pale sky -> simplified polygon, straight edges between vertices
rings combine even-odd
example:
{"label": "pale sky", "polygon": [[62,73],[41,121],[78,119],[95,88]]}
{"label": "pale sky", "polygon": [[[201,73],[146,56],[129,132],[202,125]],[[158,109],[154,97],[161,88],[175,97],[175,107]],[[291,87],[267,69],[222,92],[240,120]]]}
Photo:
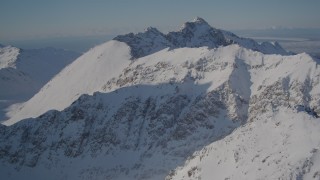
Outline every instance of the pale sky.
{"label": "pale sky", "polygon": [[229,30],[236,29],[261,29],[275,27],[310,28],[320,28],[320,0],[0,0],[0,41],[21,40],[30,39],[60,37],[102,35],[114,35],[140,31],[149,26],[156,27],[164,32],[178,29],[184,21],[189,21],[198,16],[203,18],[211,25],[215,27]]}

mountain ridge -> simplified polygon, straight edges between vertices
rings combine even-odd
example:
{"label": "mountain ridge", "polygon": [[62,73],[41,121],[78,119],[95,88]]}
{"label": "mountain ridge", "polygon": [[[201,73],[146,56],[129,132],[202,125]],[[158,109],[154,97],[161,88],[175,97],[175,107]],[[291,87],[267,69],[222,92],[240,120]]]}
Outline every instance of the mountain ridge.
{"label": "mountain ridge", "polygon": [[220,46],[225,46],[233,44],[238,44],[249,49],[262,52],[268,54],[278,54],[287,55],[291,54],[287,52],[277,43],[273,44],[268,42],[264,42],[260,44],[253,40],[248,38],[241,38],[236,35],[232,33],[227,31],[214,28],[209,25],[203,18],[197,17],[192,21],[184,23],[178,31],[174,31],[164,34],[155,28],[151,27],[147,28],[144,32],[135,34],[131,33],[124,35],[120,35],[112,39],[128,44],[131,48],[131,55],[135,58],[139,58],[153,53],[160,50],[167,48],[173,49],[175,48],[190,47],[199,47],[206,46],[209,48],[216,48]]}
{"label": "mountain ridge", "polygon": [[[150,48],[139,52],[156,52],[139,58],[132,58],[132,46],[123,42],[112,40],[90,50],[67,67],[53,79],[17,113],[8,126],[0,126],[0,173],[11,179],[31,178],[74,179],[204,179],[218,178],[241,179],[269,178],[265,172],[270,172],[269,177],[282,179],[317,177],[319,159],[317,149],[320,144],[320,124],[319,120],[320,108],[320,69],[319,62],[306,54],[288,55],[268,54],[244,47],[236,43],[215,48],[201,47],[159,48],[158,43]],[[139,40],[153,44],[153,37],[162,42],[157,29],[148,28],[149,37]],[[130,40],[140,36],[144,37],[144,33],[138,34]],[[294,148],[303,143],[303,148]],[[186,36],[186,42],[191,40]],[[213,171],[218,173],[214,176]]]}

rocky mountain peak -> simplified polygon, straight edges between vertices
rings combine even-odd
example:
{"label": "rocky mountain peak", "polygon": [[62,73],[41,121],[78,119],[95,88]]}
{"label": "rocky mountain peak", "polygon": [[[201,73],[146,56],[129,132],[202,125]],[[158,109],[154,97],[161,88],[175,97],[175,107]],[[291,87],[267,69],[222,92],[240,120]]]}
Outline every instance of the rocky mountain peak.
{"label": "rocky mountain peak", "polygon": [[196,17],[194,20],[186,22],[181,26],[180,31],[183,31],[185,29],[193,29],[195,30],[200,27],[205,29],[208,30],[213,28],[203,19],[199,17]]}
{"label": "rocky mountain peak", "polygon": [[202,23],[207,24],[208,24],[204,19],[200,17],[195,17],[197,18],[194,18],[193,22],[198,23],[204,24]]}
{"label": "rocky mountain peak", "polygon": [[151,27],[147,27],[144,31],[146,33],[151,33],[163,35],[157,28],[153,27],[149,26]]}
{"label": "rocky mountain peak", "polygon": [[230,32],[218,29],[212,27],[203,19],[197,16],[194,20],[184,23],[178,31],[174,31],[164,34],[155,28],[151,27],[146,28],[144,32],[139,33],[135,34],[131,33],[124,35],[119,35],[113,39],[128,44],[131,48],[131,54],[134,59],[149,55],[153,53],[161,50],[167,48],[173,49],[185,47],[190,47],[194,48],[206,46],[209,48],[216,48],[220,46],[226,46],[232,44],[238,44],[243,47],[268,54],[289,54],[278,44],[274,44],[268,43],[260,44],[255,41],[251,39],[238,37],[234,34]]}

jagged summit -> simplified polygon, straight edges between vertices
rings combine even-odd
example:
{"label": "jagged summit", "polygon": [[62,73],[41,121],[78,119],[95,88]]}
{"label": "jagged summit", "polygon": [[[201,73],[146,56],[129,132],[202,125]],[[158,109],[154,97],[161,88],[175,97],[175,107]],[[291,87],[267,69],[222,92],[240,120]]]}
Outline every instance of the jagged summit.
{"label": "jagged summit", "polygon": [[206,29],[212,28],[203,18],[197,17],[191,21],[187,22],[186,22],[181,26],[180,31],[184,29],[189,27],[193,27],[193,28],[197,26],[202,26],[208,28]]}
{"label": "jagged summit", "polygon": [[229,45],[232,43],[226,39],[221,31],[217,29],[211,27],[207,22],[200,18],[196,18],[196,19],[190,22],[185,22],[178,32],[169,32],[166,36],[168,40],[174,44],[177,48],[186,47],[199,47],[206,46],[210,48],[216,48],[216,47]]}
{"label": "jagged summit", "polygon": [[208,24],[204,19],[200,17],[197,17],[192,21],[198,23],[203,23]]}
{"label": "jagged summit", "polygon": [[150,32],[162,34],[157,28],[153,27],[149,26],[151,27],[147,27],[144,31],[145,32]]}
{"label": "jagged summit", "polygon": [[234,34],[230,32],[218,29],[212,27],[203,19],[197,16],[193,21],[185,22],[178,31],[174,31],[164,34],[155,28],[149,26],[144,32],[135,34],[131,33],[124,35],[119,35],[113,39],[128,44],[131,48],[131,54],[133,58],[137,58],[149,55],[153,53],[166,48],[175,49],[175,48],[190,47],[194,48],[199,47],[207,46],[209,48],[216,48],[220,46],[226,46],[232,44],[239,44],[240,46],[267,54],[280,54],[284,55],[289,54],[278,44],[274,45],[268,42],[260,44],[255,41],[251,39],[238,37]]}
{"label": "jagged summit", "polygon": [[138,34],[131,33],[124,35],[119,35],[113,39],[122,42],[124,42],[130,46],[131,48],[131,54],[133,58],[137,58],[145,56],[153,53],[168,47],[172,47],[173,45],[166,38],[164,34],[159,31],[155,28],[151,27],[148,27],[144,32],[136,33]]}

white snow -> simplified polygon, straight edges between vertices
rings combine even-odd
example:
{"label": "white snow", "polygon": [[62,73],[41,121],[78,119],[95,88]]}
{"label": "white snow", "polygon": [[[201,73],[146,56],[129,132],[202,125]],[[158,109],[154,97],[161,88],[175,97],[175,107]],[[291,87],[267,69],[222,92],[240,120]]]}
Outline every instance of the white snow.
{"label": "white snow", "polygon": [[64,69],[50,81],[32,98],[28,101],[16,112],[9,112],[9,116],[14,116],[8,121],[6,121],[2,124],[9,125],[13,124],[22,119],[30,117],[36,117],[52,109],[61,110],[67,107],[82,94],[92,94],[97,91],[101,91],[101,87],[112,77],[121,72],[122,69],[130,64],[130,50],[127,44],[116,41],[109,41],[90,50]]}
{"label": "white snow", "polygon": [[[176,180],[196,179],[200,178],[204,180],[213,179],[235,179],[239,180],[256,179],[311,179],[319,170],[320,129],[320,123],[319,119],[314,118],[303,112],[298,113],[292,109],[282,109],[278,112],[261,115],[253,122],[239,128],[230,135],[219,141],[213,143],[205,147],[200,151],[194,153],[194,158],[186,162],[184,166],[177,168],[175,174],[172,178]],[[319,175],[315,177],[319,178]]]}
{"label": "white snow", "polygon": [[31,49],[19,49],[15,47],[7,46],[1,46],[0,49],[0,120],[3,120],[7,118],[5,114],[9,111],[7,108],[14,109],[18,105],[10,106],[16,103],[20,103],[26,101],[39,91],[41,87],[57,74],[60,70],[79,56],[78,53],[53,48]]}
{"label": "white snow", "polygon": [[[167,175],[166,179],[320,179],[320,137],[320,68],[317,61],[307,54],[289,55],[276,43],[265,43],[259,44],[249,39],[240,38],[231,33],[211,28],[204,20],[198,18],[188,23],[179,31],[166,36],[176,35],[182,47],[168,48],[164,35],[151,27],[144,33],[124,35],[117,38],[129,40],[129,44],[113,40],[93,48],[65,68],[41,89],[37,94],[18,109],[14,108],[10,113],[11,118],[0,127],[0,131],[6,138],[0,138],[1,158],[1,172],[15,179],[33,177],[35,172],[41,179],[47,175],[53,179],[59,178],[72,179],[162,179]],[[224,37],[235,42],[228,45],[214,44],[210,47],[202,46],[204,42],[210,44],[205,37]],[[30,117],[39,117],[35,119],[26,119]],[[208,36],[214,32],[216,36]],[[20,168],[19,172],[13,168]]]}

